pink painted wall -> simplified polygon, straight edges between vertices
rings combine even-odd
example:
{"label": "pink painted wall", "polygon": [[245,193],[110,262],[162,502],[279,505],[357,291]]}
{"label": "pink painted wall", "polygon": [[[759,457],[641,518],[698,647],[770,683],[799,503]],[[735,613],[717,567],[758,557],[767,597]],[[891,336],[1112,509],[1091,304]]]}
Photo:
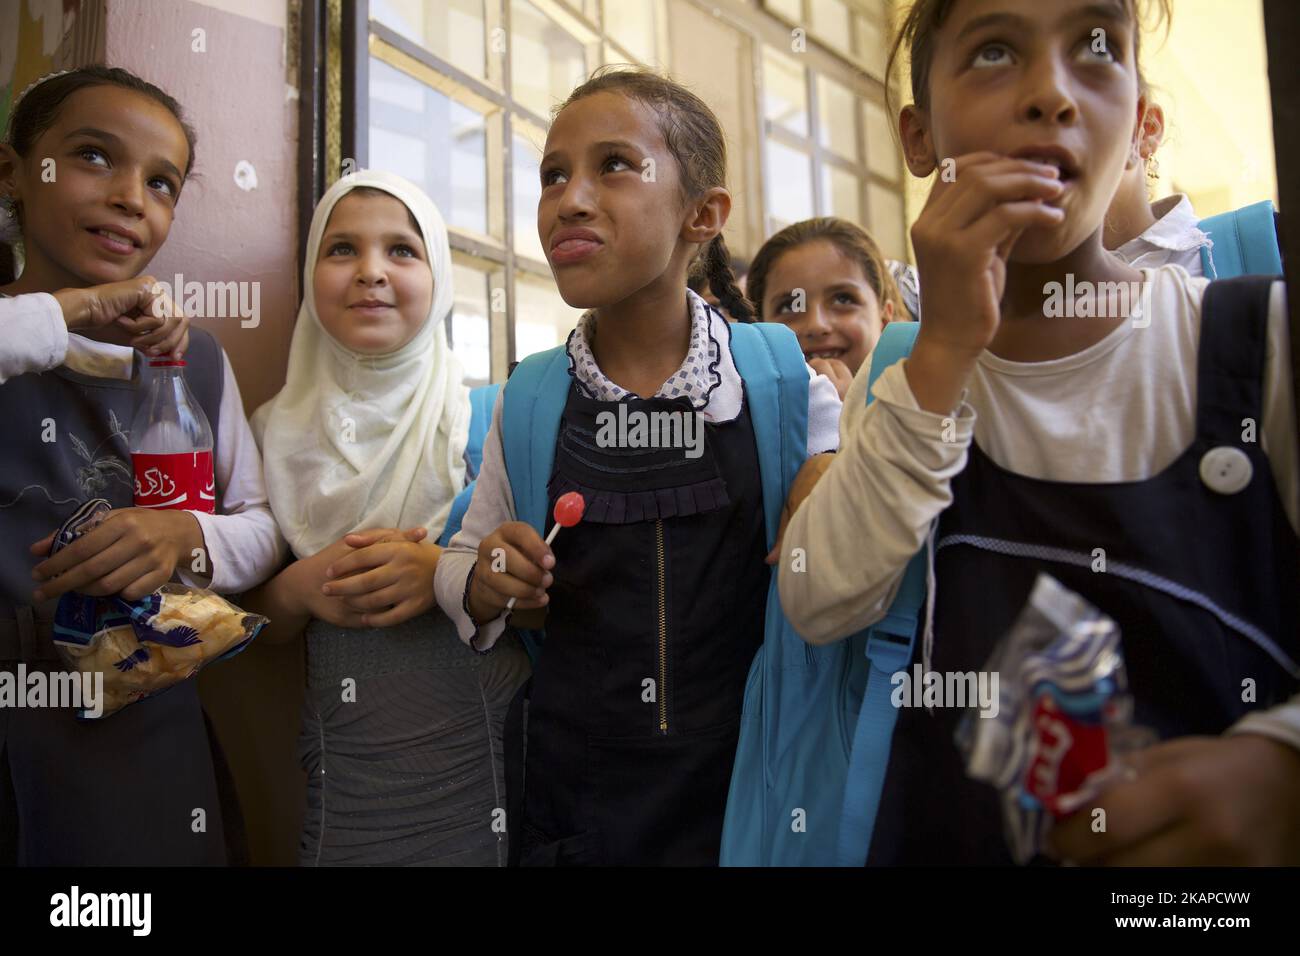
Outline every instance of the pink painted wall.
{"label": "pink painted wall", "polygon": [[[219,339],[229,355],[249,413],[275,393],[282,383],[300,284],[296,271],[296,101],[286,83],[284,28],[186,0],[108,0],[106,62],[129,69],[162,88],[179,100],[198,136],[196,175],[184,188],[170,237],[150,268],[158,279],[171,282],[178,271],[186,280],[260,282],[260,318],[257,328],[243,328],[238,318],[195,320]],[[246,191],[235,184],[235,169],[242,159],[256,171],[257,187]],[[206,52],[195,52],[192,30],[205,30]]]}
{"label": "pink painted wall", "polygon": [[[212,332],[227,350],[249,413],[275,393],[282,384],[297,303],[299,279],[296,273],[296,197],[297,101],[286,84],[284,11],[275,7],[286,0],[260,0],[256,9],[227,0],[212,2],[252,14],[248,16],[185,0],[107,0],[106,63],[128,69],[159,86],[179,100],[198,136],[196,178],[185,185],[169,240],[150,268],[156,277],[171,284],[178,272],[188,281],[260,282],[260,325],[245,329],[238,318],[196,319],[195,324]],[[256,643],[236,658],[205,670],[199,679],[202,699],[230,764],[243,813],[252,864],[295,865],[305,778],[294,755],[303,697],[302,642],[276,646]],[[256,171],[257,187],[246,191],[235,184],[235,168],[244,159]],[[196,28],[204,30],[205,53],[194,50]]]}

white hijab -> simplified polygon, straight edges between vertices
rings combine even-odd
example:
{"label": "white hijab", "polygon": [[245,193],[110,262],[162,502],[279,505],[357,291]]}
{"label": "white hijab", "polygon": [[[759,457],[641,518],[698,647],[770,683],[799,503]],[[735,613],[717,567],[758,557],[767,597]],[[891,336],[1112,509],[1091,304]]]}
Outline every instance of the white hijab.
{"label": "white hijab", "polygon": [[[390,173],[365,170],[343,177],[330,187],[317,205],[309,233],[303,279],[304,296],[293,335],[285,387],[254,415],[254,429],[260,436],[269,501],[277,522],[298,559],[311,556],[351,532],[370,527],[428,527],[430,540],[440,535],[454,497],[464,487],[469,408],[461,365],[448,348],[444,324],[454,300],[451,260],[445,224],[434,203],[416,185]],[[333,207],[350,190],[365,186],[381,189],[404,203],[420,227],[434,283],[430,313],[414,338],[398,350],[384,355],[367,355],[346,349],[321,326],[314,301],[313,277],[322,238]]]}

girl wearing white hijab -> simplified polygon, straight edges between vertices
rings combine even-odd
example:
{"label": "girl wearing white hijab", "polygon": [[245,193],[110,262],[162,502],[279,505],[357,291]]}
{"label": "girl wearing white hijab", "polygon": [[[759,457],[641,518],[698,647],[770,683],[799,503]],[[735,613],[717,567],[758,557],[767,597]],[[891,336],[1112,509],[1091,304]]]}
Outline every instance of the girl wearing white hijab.
{"label": "girl wearing white hijab", "polygon": [[286,384],[252,419],[261,446],[270,506],[297,560],[245,601],[271,617],[270,639],[307,638],[308,688],[299,752],[309,783],[300,857],[304,864],[503,865],[504,837],[494,831],[494,809],[504,806],[501,728],[513,692],[528,676],[527,658],[517,641],[498,654],[480,656],[460,642],[450,621],[435,604],[432,579],[441,550],[435,546],[455,496],[464,486],[469,404],[460,364],[447,347],[445,323],[454,299],[447,230],[436,206],[418,187],[390,173],[364,171],[341,178],[316,207],[308,240],[302,303],[292,341]]}

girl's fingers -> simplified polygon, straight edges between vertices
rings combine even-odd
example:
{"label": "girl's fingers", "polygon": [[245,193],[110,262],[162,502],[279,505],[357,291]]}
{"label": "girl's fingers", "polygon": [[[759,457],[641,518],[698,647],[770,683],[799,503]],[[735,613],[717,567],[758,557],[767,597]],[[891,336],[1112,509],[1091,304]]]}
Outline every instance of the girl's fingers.
{"label": "girl's fingers", "polygon": [[[509,572],[485,572],[481,563],[475,572],[475,580],[499,599],[495,603],[505,604],[509,598],[516,598],[519,604],[528,601],[539,601],[545,593],[540,586],[514,576]],[[541,606],[536,604],[531,606]]]}
{"label": "girl's fingers", "polygon": [[[511,543],[503,543],[497,546],[501,550],[501,554],[491,554],[498,549],[493,548],[486,561],[480,555],[480,571],[486,566],[488,574],[484,577],[491,578],[509,575],[535,588],[544,588],[549,586],[551,575]],[[505,562],[505,571],[497,571],[494,567],[500,567],[502,558]]]}
{"label": "girl's fingers", "polygon": [[[125,589],[137,582],[157,573],[159,569],[145,557],[137,557],[114,569],[95,580],[78,589],[83,593],[93,596],[108,596],[120,594],[128,599],[135,599],[125,594]],[[145,594],[151,593],[154,588],[150,588]]]}
{"label": "girl's fingers", "polygon": [[350,597],[376,592],[393,584],[398,577],[393,570],[385,563],[371,570],[355,573],[327,581],[322,587],[322,593],[329,596]]}
{"label": "girl's fingers", "polygon": [[29,546],[29,550],[32,555],[43,557],[48,556],[56,532],[51,532],[50,534]]}
{"label": "girl's fingers", "polygon": [[1064,211],[1058,208],[1031,201],[1000,204],[966,230],[965,239],[975,248],[996,249],[1004,245],[1013,233],[1020,233],[1032,227],[1050,228],[1060,224],[1064,219]]}
{"label": "girl's fingers", "polygon": [[331,579],[340,578],[373,568],[381,567],[393,558],[395,545],[391,543],[377,543],[351,552],[333,561],[326,569],[326,577]]}
{"label": "girl's fingers", "polygon": [[400,603],[405,597],[404,589],[400,581],[372,591],[344,597],[344,603],[349,607],[359,612],[365,612],[385,609]]}
{"label": "girl's fingers", "polygon": [[121,597],[128,601],[140,600],[155,591],[169,580],[171,575],[162,570],[156,570],[139,578],[121,590]]}
{"label": "girl's fingers", "polygon": [[954,199],[943,220],[944,227],[950,229],[966,229],[996,206],[1016,201],[1053,199],[1060,195],[1063,187],[1058,179],[1025,171],[1018,171],[983,177],[979,183],[971,188],[954,195]]}
{"label": "girl's fingers", "polygon": [[69,591],[84,591],[88,586],[135,559],[136,551],[128,542],[114,541],[102,550],[89,556],[83,561],[72,566],[55,577],[41,582],[34,596],[37,601],[53,599]]}

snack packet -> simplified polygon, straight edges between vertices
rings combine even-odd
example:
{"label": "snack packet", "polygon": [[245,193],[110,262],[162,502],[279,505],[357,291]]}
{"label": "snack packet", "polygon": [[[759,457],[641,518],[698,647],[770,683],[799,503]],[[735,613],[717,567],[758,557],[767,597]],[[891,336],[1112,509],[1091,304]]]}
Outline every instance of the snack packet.
{"label": "snack packet", "polygon": [[[54,643],[64,661],[79,672],[103,673],[102,716],[107,716],[136,701],[157,694],[194,675],[210,661],[232,657],[248,645],[268,619],[249,614],[213,591],[169,583],[143,599],[131,602],[119,597],[94,597],[73,592],[61,596],[54,619]],[[112,508],[105,499],[93,499],[80,506],[55,535],[51,555],[100,524]],[[91,715],[84,709],[78,716],[89,719]]]}
{"label": "snack packet", "polygon": [[1040,573],[1025,608],[984,667],[999,674],[1000,704],[996,717],[984,720],[967,713],[957,731],[957,742],[965,756],[968,775],[996,786],[1001,794],[1004,827],[1012,857],[1023,865],[1039,853],[1052,822],[1081,808],[1124,770],[1124,756],[1155,741],[1155,735],[1132,723],[1133,701],[1128,691],[1118,625],[1098,609],[1048,575]]}

